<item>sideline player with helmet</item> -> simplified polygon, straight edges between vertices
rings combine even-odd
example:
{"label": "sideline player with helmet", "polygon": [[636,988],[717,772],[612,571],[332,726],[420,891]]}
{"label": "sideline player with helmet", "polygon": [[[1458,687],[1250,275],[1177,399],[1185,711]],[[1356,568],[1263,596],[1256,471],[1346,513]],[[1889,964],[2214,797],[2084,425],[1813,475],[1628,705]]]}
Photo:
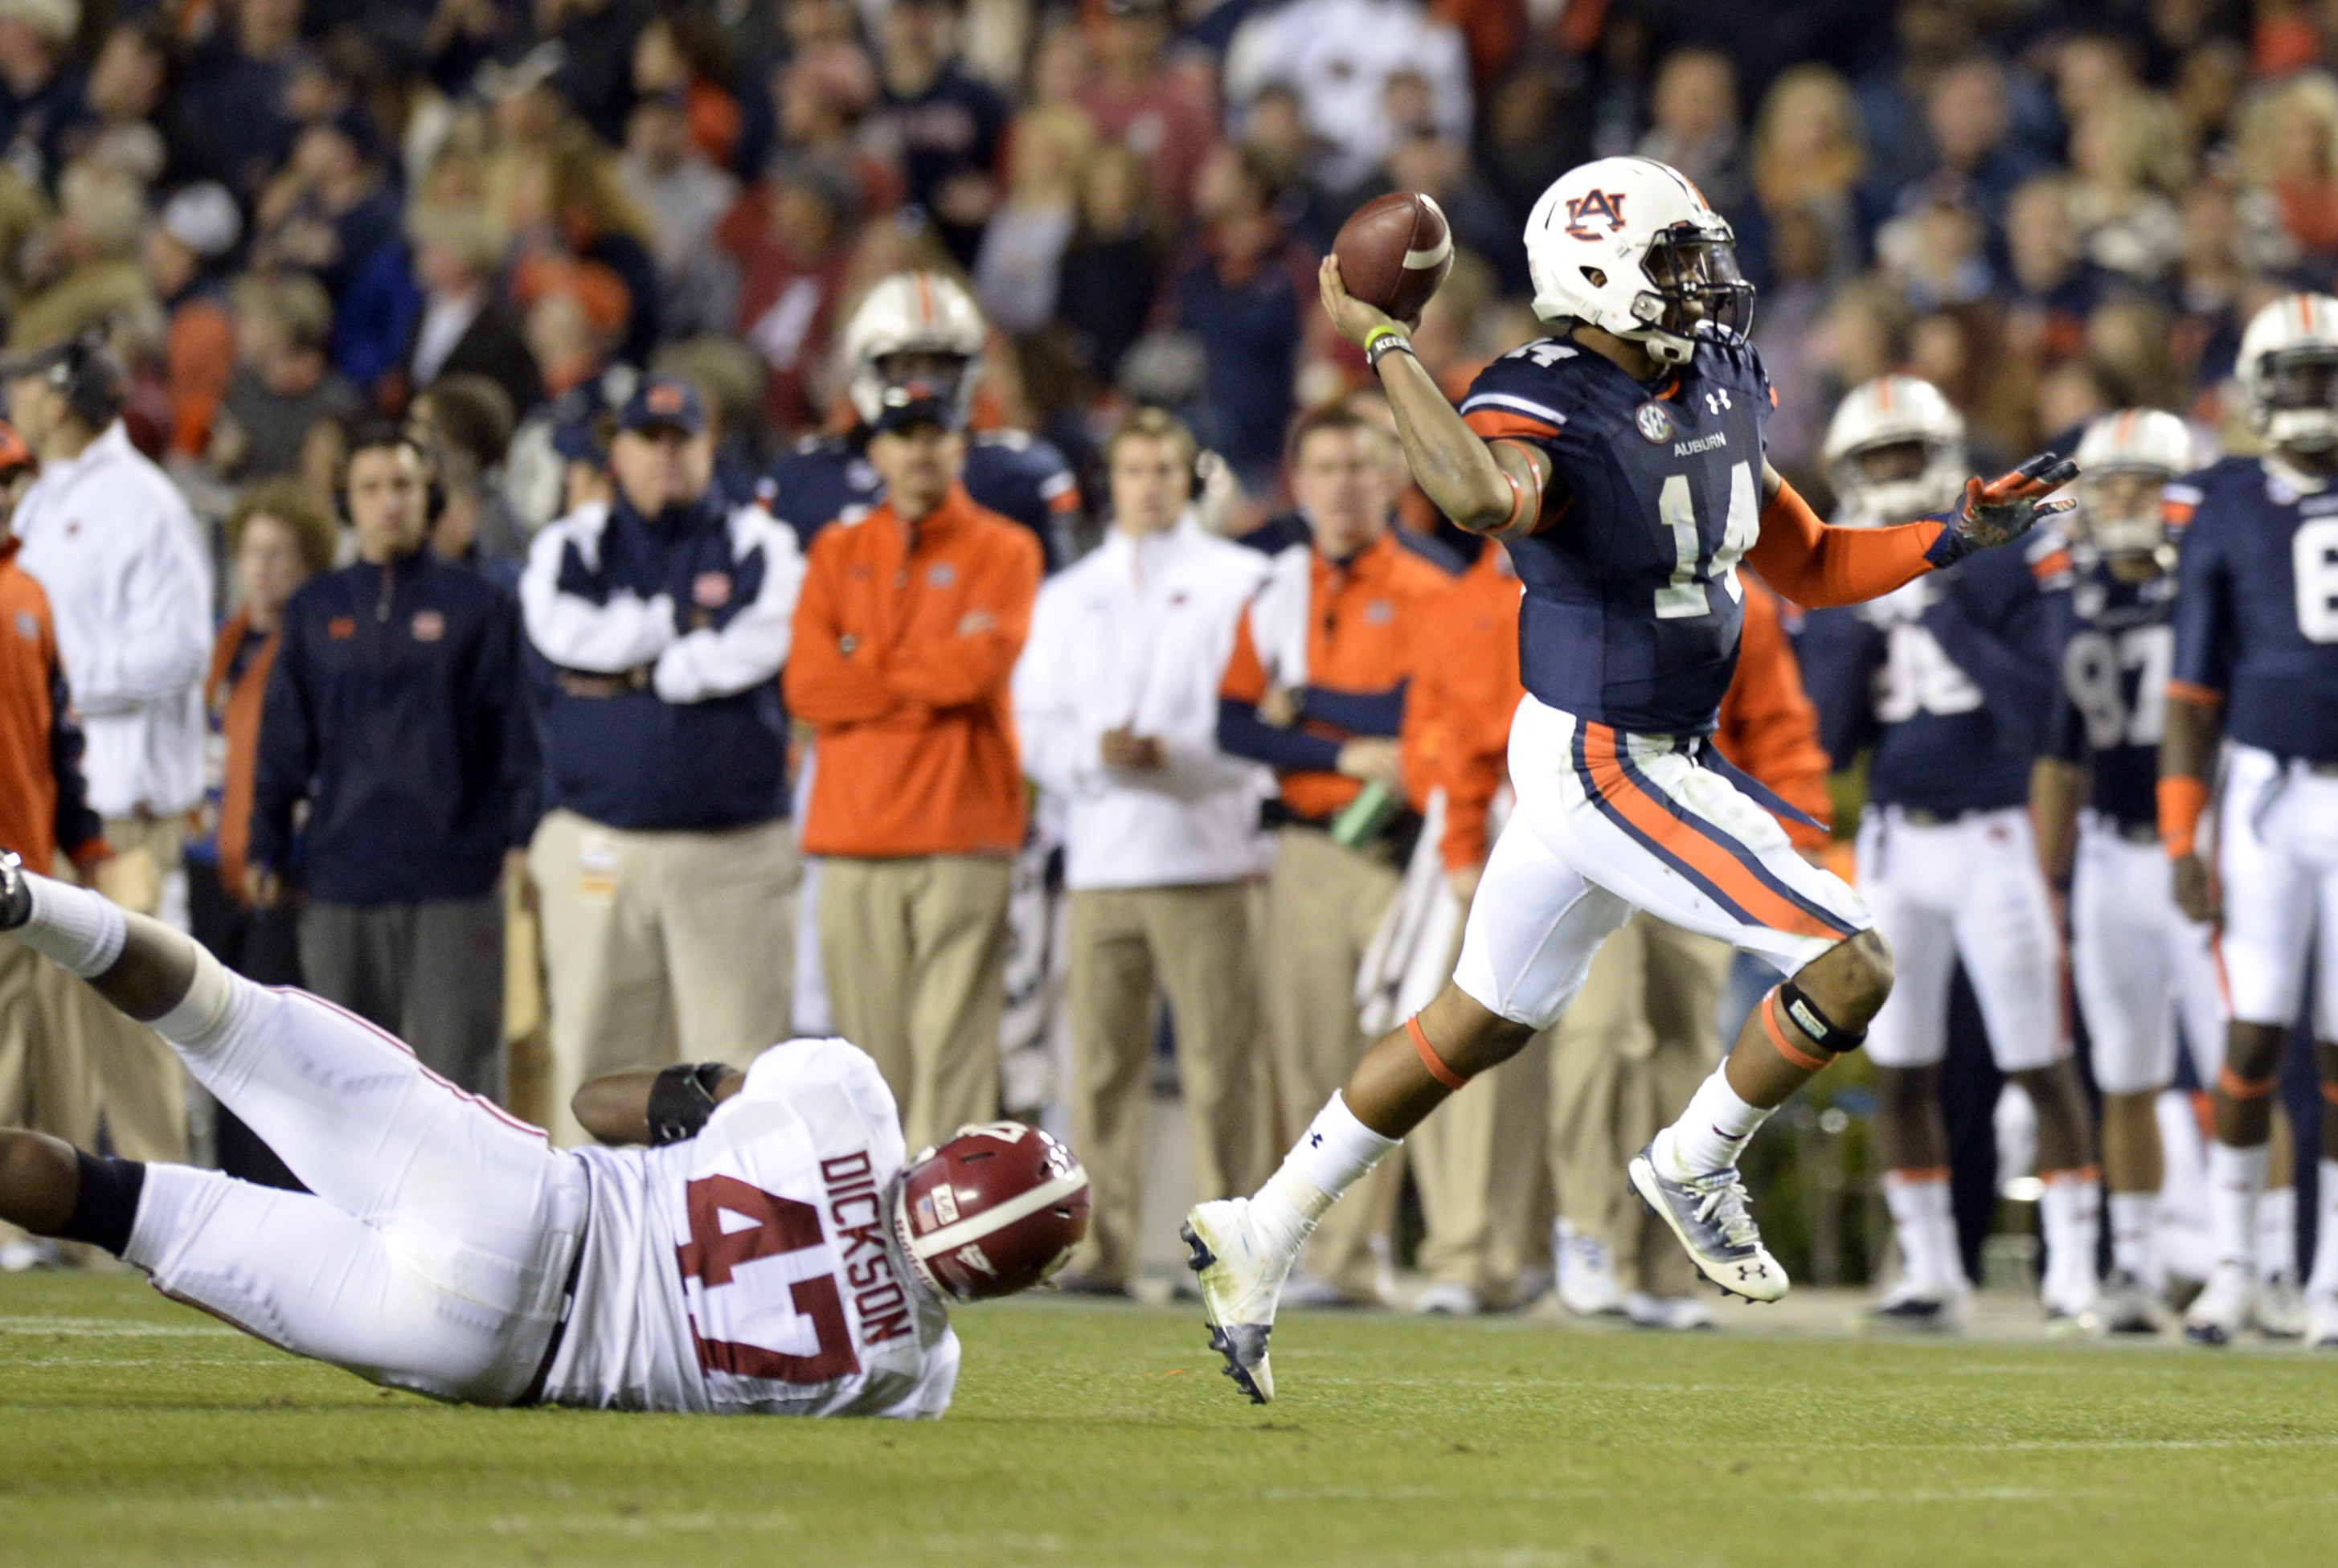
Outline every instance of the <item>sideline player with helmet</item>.
{"label": "sideline player with helmet", "polygon": [[2048,872],[2070,876],[2070,938],[2074,985],[2091,1043],[2093,1075],[2101,1093],[2101,1150],[2111,1229],[2111,1271],[2092,1324],[2108,1333],[2157,1333],[2161,1321],[2153,1293],[2153,1243],[2164,1166],[2156,1101],[2174,1079],[2177,1018],[2203,1083],[2213,1083],[2225,1026],[2207,927],[2179,911],[2157,836],[2155,783],[2174,646],[2175,547],[2162,513],[2163,486],[2196,466],[2194,436],[2181,417],[2161,410],[2130,408],[2101,417],[2088,429],[2074,456],[2081,467],[2068,551],[2046,557],[2050,653],[2063,690],[2031,784],[2031,807]]}
{"label": "sideline player with helmet", "polygon": [[1233,1378],[1257,1401],[1272,1396],[1267,1343],[1282,1280],[1318,1218],[1450,1093],[1517,1052],[1566,1009],[1599,944],[1637,908],[1763,956],[1786,975],[1681,1117],[1630,1162],[1630,1178],[1710,1280],[1753,1299],[1778,1299],[1788,1287],[1748,1210],[1736,1155],[1764,1119],[1833,1055],[1856,1047],[1891,986],[1891,956],[1857,893],[1795,852],[1780,823],[1716,761],[1706,740],[1734,665],[1741,614],[1740,558],[1791,600],[1812,606],[1858,602],[2025,530],[2074,469],[2045,455],[1990,485],[1975,480],[1941,516],[1888,529],[1828,529],[1763,459],[1772,390],[1747,333],[1754,290],[1737,273],[1730,228],[1677,172],[1652,160],[1618,156],[1579,166],[1539,199],[1525,230],[1537,314],[1553,333],[1516,348],[1480,375],[1458,413],[1410,353],[1406,327],[1348,294],[1333,258],[1321,267],[1322,301],[1337,329],[1364,348],[1389,394],[1414,476],[1457,525],[1508,543],[1525,589],[1519,628],[1524,699],[1512,722],[1509,759],[1518,807],[1492,851],[1470,909],[1454,980],[1418,1015],[1375,1044],[1256,1196],[1198,1205],[1185,1227],[1213,1337]]}
{"label": "sideline player with helmet", "polygon": [[[987,328],[972,297],[958,282],[938,272],[909,271],[885,277],[869,289],[847,322],[842,346],[851,371],[848,393],[858,420],[850,432],[808,436],[776,460],[758,488],[759,501],[795,529],[808,550],[813,534],[834,520],[851,520],[871,510],[882,497],[883,483],[864,456],[868,436],[889,402],[932,400],[949,408],[959,429],[971,416]],[[1017,429],[978,432],[968,436],[962,482],[977,504],[1019,522],[1038,535],[1050,574],[1066,566],[1076,554],[1081,500],[1075,477],[1056,446]]]}
{"label": "sideline player with helmet", "polygon": [[[2166,490],[2171,519],[2183,525],[2174,658],[2157,782],[2160,825],[2180,906],[2195,919],[2222,919],[2219,948],[2231,1008],[2208,1158],[2212,1234],[2219,1262],[2185,1318],[2188,1338],[2222,1345],[2252,1322],[2270,1334],[2306,1332],[2314,1345],[2338,1348],[2338,298],[2296,293],[2264,307],[2245,330],[2237,368],[2252,423],[2269,448],[2259,457],[2228,457]],[[2325,1102],[2321,1137],[2321,1237],[2303,1325],[2279,1284],[2260,1297],[2254,1276],[2258,1201],[2266,1183],[2274,1102],[2283,1044],[2297,1021],[2310,957],[2319,975],[2314,1035]],[[2214,871],[2199,853],[2197,828],[2216,793]],[[2220,793],[2215,783],[2220,743],[2229,740]]]}
{"label": "sideline player with helmet", "polygon": [[[2043,1295],[2050,1319],[2073,1326],[2095,1306],[2099,1203],[2091,1116],[2063,1021],[2056,918],[2028,812],[2030,776],[2058,692],[2045,650],[2046,604],[2024,551],[1988,554],[1857,607],[1812,613],[1799,644],[1808,687],[1822,715],[1824,745],[1839,769],[1871,747],[1867,800],[1857,845],[1858,887],[1895,953],[1898,983],[1870,1032],[1869,1051],[1876,1067],[1884,1190],[1903,1261],[1901,1278],[1869,1311],[1875,1327],[1955,1331],[1969,1320],[1970,1294],[1951,1214],[1947,1133],[1940,1097],[1952,972],[1960,958],[1976,992],[1996,1063],[2036,1103],[2048,1261]],[[1833,416],[1822,452],[1848,520],[1864,527],[1900,524],[1952,504],[1962,488],[1966,459],[1963,421],[1935,387],[1913,377],[1887,376],[1853,388]]]}
{"label": "sideline player with helmet", "polygon": [[149,1273],[158,1288],[289,1351],[335,1364],[371,1381],[457,1402],[723,1413],[938,1416],[949,1403],[960,1356],[944,1301],[1001,1296],[1044,1279],[1085,1232],[1086,1177],[1062,1144],[1012,1122],[976,1127],[909,1161],[891,1096],[870,1060],[841,1040],[794,1040],[764,1052],[743,1074],[714,1063],[599,1079],[578,1093],[577,1115],[602,1138],[661,1147],[555,1151],[543,1134],[432,1074],[395,1038],[304,992],[261,987],[231,973],[188,937],[89,893],[34,874],[0,854],[0,926],[170,1041],[198,1080],[267,1142],[311,1191],[293,1193],[179,1165],[95,1158],[41,1134],[0,1130],[0,1220],[111,1250]]}

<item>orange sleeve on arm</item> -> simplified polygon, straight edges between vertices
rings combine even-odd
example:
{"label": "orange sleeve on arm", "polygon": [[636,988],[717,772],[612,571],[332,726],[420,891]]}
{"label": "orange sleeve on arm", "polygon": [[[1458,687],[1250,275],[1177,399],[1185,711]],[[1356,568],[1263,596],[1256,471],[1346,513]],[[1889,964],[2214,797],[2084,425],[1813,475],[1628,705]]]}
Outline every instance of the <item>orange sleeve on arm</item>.
{"label": "orange sleeve on arm", "polygon": [[1852,604],[1878,597],[1932,569],[1925,555],[1943,530],[1941,524],[1929,519],[1891,527],[1852,528],[1826,526],[1792,486],[1782,481],[1777,495],[1762,513],[1758,541],[1744,558],[1769,585],[1789,600],[1808,609]]}
{"label": "orange sleeve on arm", "polygon": [[830,578],[838,572],[836,548],[822,549],[828,536],[842,537],[832,529],[816,540],[798,604],[790,654],[781,681],[789,710],[801,720],[822,727],[869,722],[886,718],[902,705],[881,680],[872,651],[865,657],[844,652]]}
{"label": "orange sleeve on arm", "polygon": [[2208,791],[2204,780],[2181,774],[2163,777],[2156,784],[2160,838],[2169,858],[2179,858],[2196,852],[2197,828],[2207,804]]}
{"label": "orange sleeve on arm", "polygon": [[889,650],[883,666],[886,686],[897,695],[940,710],[997,700],[1005,691],[1027,633],[1041,573],[1041,553],[1034,536],[1019,530],[998,533],[987,541],[978,559],[979,570],[961,571],[966,588],[958,602],[964,611],[951,634],[940,640],[902,641]]}

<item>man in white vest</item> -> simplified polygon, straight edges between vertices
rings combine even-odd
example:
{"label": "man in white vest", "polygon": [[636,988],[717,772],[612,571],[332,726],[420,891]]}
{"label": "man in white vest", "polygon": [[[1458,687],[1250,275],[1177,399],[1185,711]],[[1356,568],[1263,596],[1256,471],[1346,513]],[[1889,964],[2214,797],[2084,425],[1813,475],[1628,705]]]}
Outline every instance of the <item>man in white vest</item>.
{"label": "man in white vest", "polygon": [[[15,509],[12,526],[22,543],[19,563],[47,592],[73,703],[87,739],[83,768],[109,845],[129,864],[108,881],[141,914],[160,910],[167,877],[180,864],[186,812],[202,799],[205,721],[201,691],[210,656],[212,587],[201,538],[187,504],[162,470],[133,447],[120,417],[126,375],[102,338],[93,333],[0,363],[12,419],[42,462],[41,477]],[[179,1065],[153,1033],[84,996],[62,1034],[85,1052],[100,1112],[116,1152],[132,1159],[184,1158],[183,1091]]]}

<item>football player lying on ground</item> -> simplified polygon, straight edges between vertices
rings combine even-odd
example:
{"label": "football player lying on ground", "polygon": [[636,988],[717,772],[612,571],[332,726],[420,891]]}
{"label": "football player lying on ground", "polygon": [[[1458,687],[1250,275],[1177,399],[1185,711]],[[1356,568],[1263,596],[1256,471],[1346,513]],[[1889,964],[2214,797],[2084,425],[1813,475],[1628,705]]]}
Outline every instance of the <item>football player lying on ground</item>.
{"label": "football player lying on ground", "polygon": [[0,1130],[0,1220],[110,1250],[149,1273],[157,1288],[288,1351],[339,1366],[368,1380],[452,1401],[698,1412],[938,1416],[949,1403],[960,1357],[944,1300],[999,1297],[1039,1282],[1067,1256],[1086,1228],[1087,1180],[1067,1148],[1013,1122],[973,1128],[908,1161],[893,1099],[870,1059],[842,1040],[794,1040],[765,1051],[743,1074],[712,1064],[602,1078],[578,1092],[578,1119],[602,1139],[655,1147],[555,1151],[544,1134],[435,1077],[395,1038],[304,992],[262,987],[232,974],[182,933],[34,873],[0,854],[0,928],[72,971],[172,1044],[204,1086],[279,1153],[311,1194],[257,1187],[214,1171],[93,1157],[38,1133]]}
{"label": "football player lying on ground", "polygon": [[1554,332],[1495,361],[1457,411],[1410,353],[1405,327],[1346,291],[1335,256],[1321,269],[1326,314],[1380,372],[1416,480],[1457,525],[1508,543],[1524,588],[1519,635],[1525,697],[1513,720],[1508,760],[1517,802],[1473,897],[1453,980],[1419,1015],[1375,1044],[1256,1196],[1200,1204],[1184,1228],[1211,1326],[1230,1376],[1258,1402],[1272,1396],[1266,1346],[1282,1286],[1319,1216],[1450,1093],[1517,1052],[1567,1008],[1600,944],[1637,909],[1761,956],[1785,975],[1681,1117],[1628,1164],[1629,1178],[1711,1281],[1751,1299],[1777,1300],[1788,1285],[1748,1211],[1736,1158],[1763,1121],[1833,1056],[1857,1047],[1891,986],[1891,954],[1857,893],[1795,852],[1759,787],[1724,765],[1706,744],[1735,663],[1742,618],[1741,557],[1783,596],[1808,608],[1862,601],[2027,530],[2077,467],[2046,454],[1989,484],[1970,480],[1959,505],[1934,517],[1891,528],[1828,528],[1764,461],[1771,387],[1747,334],[1754,290],[1736,272],[1730,228],[1677,172],[1647,158],[1594,161],[1562,176],[1539,199],[1524,235],[1539,317]]}

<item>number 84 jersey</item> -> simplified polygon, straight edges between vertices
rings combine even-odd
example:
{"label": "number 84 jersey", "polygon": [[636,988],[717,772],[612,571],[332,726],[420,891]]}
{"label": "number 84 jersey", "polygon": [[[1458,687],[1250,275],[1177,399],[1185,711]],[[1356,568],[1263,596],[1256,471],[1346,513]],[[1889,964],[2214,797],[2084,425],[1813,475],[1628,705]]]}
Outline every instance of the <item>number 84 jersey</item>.
{"label": "number 84 jersey", "polygon": [[2166,489],[2168,517],[2182,527],[2172,694],[2197,701],[2224,700],[2229,739],[2284,759],[2338,763],[2338,484],[2302,474],[2274,455],[2260,458],[2228,458]]}
{"label": "number 84 jersey", "polygon": [[697,1137],[657,1150],[577,1150],[593,1177],[590,1216],[570,1323],[546,1383],[547,1404],[691,1412],[939,1416],[951,1396],[960,1353],[939,1298],[917,1279],[892,1235],[888,1202],[906,1157],[895,1102],[872,1061],[850,1044],[834,1039],[788,1041],[756,1058],[739,1093],[718,1106]]}
{"label": "number 84 jersey", "polygon": [[1516,440],[1542,449],[1554,466],[1538,533],[1508,547],[1524,588],[1519,628],[1522,683],[1539,701],[1594,722],[1634,732],[1708,734],[1734,671],[1743,617],[1737,562],[1756,541],[1766,426],[1773,401],[1757,351],[1702,341],[1689,364],[1664,381],[1645,385],[1603,357],[1558,339],[1540,339],[1498,360],[1478,376],[1460,407],[1464,419],[1481,438]]}

